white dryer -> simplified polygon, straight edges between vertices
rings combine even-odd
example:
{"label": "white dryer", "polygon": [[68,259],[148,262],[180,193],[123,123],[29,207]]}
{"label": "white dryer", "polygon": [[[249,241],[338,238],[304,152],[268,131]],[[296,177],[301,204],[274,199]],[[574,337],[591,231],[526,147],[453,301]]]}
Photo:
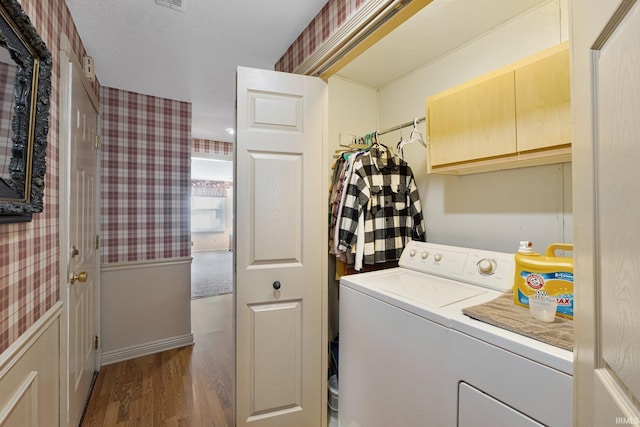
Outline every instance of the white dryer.
{"label": "white dryer", "polygon": [[398,268],[346,276],[341,279],[340,296],[340,367],[339,376],[340,398],[339,420],[342,427],[435,426],[531,426],[535,425],[570,426],[572,422],[572,353],[470,318],[461,313],[462,308],[490,301],[511,288],[514,268],[513,254],[411,241],[403,252]]}

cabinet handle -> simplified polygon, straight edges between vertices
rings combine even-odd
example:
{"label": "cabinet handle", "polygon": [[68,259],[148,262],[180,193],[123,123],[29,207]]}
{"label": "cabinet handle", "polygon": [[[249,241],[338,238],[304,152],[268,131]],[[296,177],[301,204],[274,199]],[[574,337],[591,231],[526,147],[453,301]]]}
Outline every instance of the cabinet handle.
{"label": "cabinet handle", "polygon": [[273,281],[273,287],[275,290],[279,290],[281,287],[281,283],[279,281],[275,281],[274,283]]}

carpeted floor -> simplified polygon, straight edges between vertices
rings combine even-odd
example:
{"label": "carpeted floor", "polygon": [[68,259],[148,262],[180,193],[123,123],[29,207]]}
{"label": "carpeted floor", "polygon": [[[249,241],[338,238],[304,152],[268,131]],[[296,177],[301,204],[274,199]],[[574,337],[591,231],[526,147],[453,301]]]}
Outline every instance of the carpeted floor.
{"label": "carpeted floor", "polygon": [[233,252],[226,250],[217,250],[219,251],[196,252],[192,252],[191,279],[192,299],[201,298],[216,295],[224,294],[232,292],[232,262]]}

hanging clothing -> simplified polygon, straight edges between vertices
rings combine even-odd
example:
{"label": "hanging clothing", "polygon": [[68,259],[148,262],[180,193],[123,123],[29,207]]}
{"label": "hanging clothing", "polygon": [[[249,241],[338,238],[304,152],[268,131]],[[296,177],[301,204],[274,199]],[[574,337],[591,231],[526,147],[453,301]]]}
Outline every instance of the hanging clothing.
{"label": "hanging clothing", "polygon": [[347,166],[347,162],[344,156],[340,156],[333,166],[334,172],[330,187],[329,206],[329,254],[339,255],[337,251],[336,252],[337,245],[334,240],[335,234],[334,230],[339,219],[340,206],[341,200],[341,195],[344,186],[343,183],[345,171]]}
{"label": "hanging clothing", "polygon": [[[338,235],[339,235],[338,250],[349,254],[359,238],[364,237],[364,264],[372,264],[398,260],[409,239],[425,241],[425,231],[421,205],[417,188],[411,169],[405,161],[395,158],[386,147],[376,143],[369,152],[361,155],[354,162],[341,213]],[[364,215],[364,236],[358,236],[358,223],[360,215]]]}
{"label": "hanging clothing", "polygon": [[358,151],[356,152],[346,153],[339,158],[335,165],[336,170],[339,166],[342,170],[337,175],[334,171],[334,176],[330,201],[331,218],[329,224],[329,253],[334,254],[340,260],[353,265],[353,261],[349,255],[338,249],[339,237],[338,233],[347,187],[353,171],[353,165],[358,157],[367,151]]}

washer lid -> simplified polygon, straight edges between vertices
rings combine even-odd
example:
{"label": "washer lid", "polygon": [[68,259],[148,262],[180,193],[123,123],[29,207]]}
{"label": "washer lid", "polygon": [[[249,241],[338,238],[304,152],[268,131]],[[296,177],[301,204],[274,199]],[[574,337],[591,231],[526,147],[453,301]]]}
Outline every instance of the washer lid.
{"label": "washer lid", "polygon": [[376,288],[388,293],[408,299],[429,307],[439,308],[462,301],[487,292],[487,290],[483,288],[455,281],[406,270],[400,270],[396,274],[389,276],[371,277],[366,281],[366,285]]}

